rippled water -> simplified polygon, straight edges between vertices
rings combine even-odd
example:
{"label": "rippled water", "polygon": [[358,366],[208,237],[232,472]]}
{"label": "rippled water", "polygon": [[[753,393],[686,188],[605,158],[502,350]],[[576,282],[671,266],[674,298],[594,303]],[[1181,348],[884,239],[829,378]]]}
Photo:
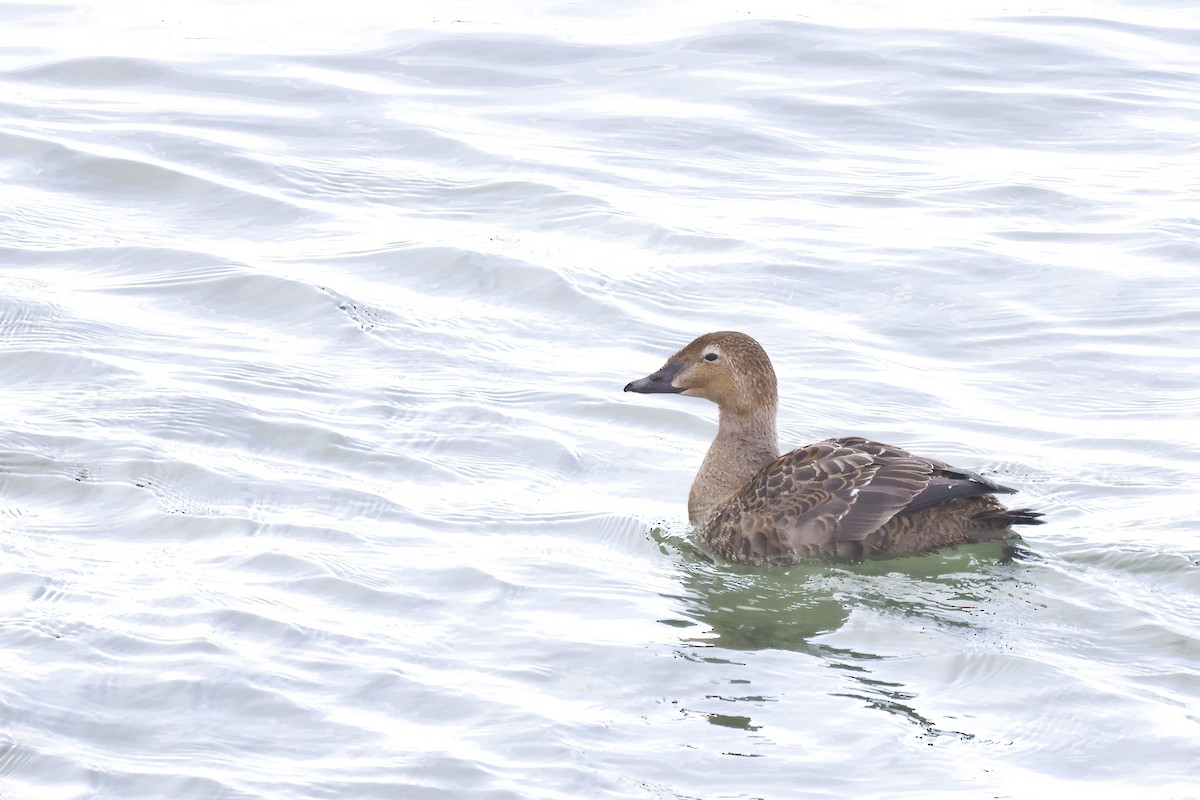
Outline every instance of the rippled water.
{"label": "rippled water", "polygon": [[[857,5],[560,3],[234,4],[10,4],[0,9],[0,405],[0,669],[0,798],[736,798],[954,796],[1041,797],[1053,791],[1187,798],[1200,792],[1200,221],[1200,17],[1190,4],[1072,3],[1051,8]],[[984,547],[869,565],[752,569],[715,562],[694,543],[684,519],[687,488],[714,428],[714,408],[688,399],[623,395],[620,390],[701,331],[742,328],[764,342],[780,374],[784,444],[863,434],[1001,476],[1048,516],[1015,557]]]}

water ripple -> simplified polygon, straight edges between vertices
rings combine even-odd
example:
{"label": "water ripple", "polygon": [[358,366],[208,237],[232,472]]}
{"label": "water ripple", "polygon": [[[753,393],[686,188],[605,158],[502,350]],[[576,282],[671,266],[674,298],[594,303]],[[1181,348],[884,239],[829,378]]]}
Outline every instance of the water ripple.
{"label": "water ripple", "polygon": [[[169,8],[88,9],[17,3],[0,35],[0,168],[10,200],[0,212],[0,398],[8,414],[0,439],[0,656],[5,676],[0,795],[46,797],[488,797],[753,797],[794,794],[798,774],[811,795],[872,796],[928,789],[1007,795],[1094,787],[1184,797],[1197,759],[1197,505],[1195,252],[1196,28],[1178,9],[1071,3],[1051,15],[1012,14],[994,3],[962,10],[750,6],[507,9],[469,2],[453,13],[419,4],[381,20],[373,4],[222,6],[194,0]],[[715,427],[715,410],[698,401],[620,393],[700,331],[743,328],[765,343],[779,372],[783,443],[868,434],[998,476],[1050,520],[1018,546],[966,548],[898,562],[756,571],[712,559],[685,522],[687,488]]]}

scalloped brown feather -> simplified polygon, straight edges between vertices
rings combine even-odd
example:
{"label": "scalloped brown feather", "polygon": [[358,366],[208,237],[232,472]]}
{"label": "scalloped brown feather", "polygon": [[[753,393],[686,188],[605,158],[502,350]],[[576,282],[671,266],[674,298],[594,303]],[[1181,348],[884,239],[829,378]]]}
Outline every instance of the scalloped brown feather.
{"label": "scalloped brown feather", "polygon": [[965,543],[1006,539],[1015,536],[1004,513],[993,519],[978,519],[979,515],[1004,511],[991,491],[1012,491],[989,482],[976,484],[972,494],[964,493],[943,502],[909,511],[908,507],[936,480],[945,478],[948,468],[940,462],[911,455],[897,448],[861,439],[828,440],[795,450],[767,464],[739,491],[718,506],[717,512],[697,524],[704,538],[716,552],[732,561],[756,563],[788,562],[797,558],[861,560],[911,555]]}

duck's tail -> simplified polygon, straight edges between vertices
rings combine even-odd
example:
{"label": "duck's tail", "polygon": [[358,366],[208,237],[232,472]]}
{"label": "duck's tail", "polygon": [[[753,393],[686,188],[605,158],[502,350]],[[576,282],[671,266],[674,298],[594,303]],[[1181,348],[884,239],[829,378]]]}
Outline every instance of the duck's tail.
{"label": "duck's tail", "polygon": [[1043,513],[1027,508],[1020,509],[1002,509],[983,512],[975,515],[971,518],[976,521],[995,521],[1004,523],[1008,525],[1035,525],[1044,524]]}

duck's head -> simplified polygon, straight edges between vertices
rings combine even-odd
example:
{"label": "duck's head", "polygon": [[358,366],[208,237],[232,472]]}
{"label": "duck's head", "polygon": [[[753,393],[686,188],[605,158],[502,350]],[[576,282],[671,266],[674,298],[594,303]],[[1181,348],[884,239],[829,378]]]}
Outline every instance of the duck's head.
{"label": "duck's head", "polygon": [[631,382],[624,387],[625,392],[652,393],[670,393],[705,398],[715,403],[724,411],[743,416],[767,408],[773,413],[777,402],[776,377],[770,360],[760,344],[747,334],[731,331],[722,331],[702,335],[672,356],[660,370],[646,377]]}

